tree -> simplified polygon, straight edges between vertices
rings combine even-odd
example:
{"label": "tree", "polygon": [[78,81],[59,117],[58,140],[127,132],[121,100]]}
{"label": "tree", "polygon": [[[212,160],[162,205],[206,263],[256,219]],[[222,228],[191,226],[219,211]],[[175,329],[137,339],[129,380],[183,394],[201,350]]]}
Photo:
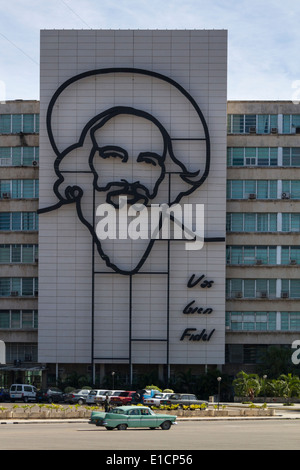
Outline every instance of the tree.
{"label": "tree", "polygon": [[280,396],[284,397],[287,401],[288,402],[290,402],[291,397],[298,397],[300,394],[300,380],[298,376],[294,376],[291,374],[281,374],[278,379],[279,384]]}
{"label": "tree", "polygon": [[235,395],[243,397],[247,397],[252,400],[256,396],[258,395],[261,389],[262,385],[259,376],[256,374],[248,374],[243,371],[241,371],[237,374],[237,378],[233,380],[233,384]]}

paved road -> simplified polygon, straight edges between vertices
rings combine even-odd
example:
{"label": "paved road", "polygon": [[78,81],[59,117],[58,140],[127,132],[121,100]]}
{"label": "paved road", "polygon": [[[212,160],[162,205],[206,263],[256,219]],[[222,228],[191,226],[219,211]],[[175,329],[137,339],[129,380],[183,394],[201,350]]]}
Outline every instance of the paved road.
{"label": "paved road", "polygon": [[141,429],[135,429],[123,431],[110,431],[90,425],[85,421],[78,423],[32,423],[17,424],[9,423],[0,425],[0,450],[113,450],[116,456],[120,450],[149,450],[156,451],[167,450],[175,452],[194,450],[300,450],[300,420],[296,419],[279,420],[275,419],[266,420],[206,421],[180,421],[168,431]]}

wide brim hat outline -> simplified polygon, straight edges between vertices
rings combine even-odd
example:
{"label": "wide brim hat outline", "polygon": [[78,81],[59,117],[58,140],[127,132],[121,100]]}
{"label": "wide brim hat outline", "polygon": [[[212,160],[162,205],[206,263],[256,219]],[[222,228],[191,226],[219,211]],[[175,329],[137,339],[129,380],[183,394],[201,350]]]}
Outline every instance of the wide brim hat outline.
{"label": "wide brim hat outline", "polygon": [[[49,140],[56,157],[55,170],[59,177],[58,163],[70,145],[66,146],[66,141],[77,145],[81,138],[97,120],[97,116],[112,106],[130,107],[143,110],[154,116],[168,130],[171,140],[175,158],[180,154],[179,158],[187,170],[186,181],[192,186],[186,194],[190,193],[203,184],[209,174],[210,162],[210,138],[207,123],[199,106],[193,98],[181,85],[170,78],[156,72],[133,68],[105,68],[88,71],[74,76],[61,84],[50,100],[47,112],[46,123]],[[180,152],[184,148],[195,147],[199,148],[197,155],[190,159],[189,152]],[[68,123],[63,140],[61,130],[57,123]],[[186,179],[183,173],[182,180]]]}

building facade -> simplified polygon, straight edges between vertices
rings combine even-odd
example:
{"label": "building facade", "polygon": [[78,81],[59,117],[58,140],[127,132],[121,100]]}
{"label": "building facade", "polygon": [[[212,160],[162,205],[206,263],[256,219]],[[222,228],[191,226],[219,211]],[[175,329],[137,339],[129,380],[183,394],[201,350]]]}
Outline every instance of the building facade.
{"label": "building facade", "polygon": [[[242,370],[253,371],[267,348],[273,345],[289,348],[300,332],[300,245],[298,241],[300,226],[300,114],[297,104],[290,102],[226,102],[226,31],[171,32],[131,31],[47,31],[42,34],[41,102],[12,101],[0,105],[0,268],[0,339],[6,343],[6,364],[0,368],[0,387],[18,380],[48,384],[74,371],[91,377],[97,386],[112,370],[129,383],[141,373],[154,371],[163,381],[188,368],[197,376],[212,367],[233,375]],[[150,241],[149,234],[141,235],[141,218],[135,218],[134,235],[112,240],[102,235],[110,226],[103,213],[95,213],[98,206],[119,215],[122,211],[115,198],[121,195],[151,208],[180,201],[193,209],[204,207],[204,231],[198,239],[200,249],[187,249],[195,240],[174,231]],[[120,181],[132,177],[148,188],[120,186]],[[195,221],[188,228],[195,238]],[[132,163],[128,157],[138,155]]]}
{"label": "building facade", "polygon": [[1,374],[1,385],[5,386],[15,380],[21,380],[40,383],[41,367],[38,361],[38,222],[37,214],[39,190],[39,101],[30,101],[17,100],[0,104],[0,297],[0,338],[5,343],[6,359],[6,365],[2,365]]}
{"label": "building facade", "polygon": [[228,102],[227,173],[227,263],[226,276],[227,280],[226,305],[227,315],[226,326],[227,370],[237,370],[235,364],[243,364],[244,370],[258,363],[262,355],[270,345],[291,348],[292,342],[299,338],[300,319],[299,234],[299,189],[300,122],[299,105],[292,102],[256,102]]}

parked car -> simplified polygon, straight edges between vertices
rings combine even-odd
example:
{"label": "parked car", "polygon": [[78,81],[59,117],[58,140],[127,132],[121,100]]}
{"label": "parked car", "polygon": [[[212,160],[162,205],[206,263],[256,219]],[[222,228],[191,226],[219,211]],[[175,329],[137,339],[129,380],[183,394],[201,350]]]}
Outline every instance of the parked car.
{"label": "parked car", "polygon": [[123,390],[108,390],[104,395],[100,395],[95,398],[95,400],[96,404],[100,405],[104,403],[106,396],[109,396],[111,398],[112,396],[116,396],[125,391]]}
{"label": "parked car", "polygon": [[90,391],[91,390],[85,389],[78,389],[76,390],[69,392],[71,393],[64,394],[64,401],[69,403],[76,404],[76,403],[80,405],[84,404]]}
{"label": "parked car", "polygon": [[13,402],[17,400],[23,401],[26,403],[29,401],[36,401],[36,395],[37,391],[36,387],[30,385],[22,384],[12,384],[9,391],[10,401]]}
{"label": "parked car", "polygon": [[162,399],[166,399],[169,398],[172,393],[157,393],[152,397],[150,398],[146,397],[143,401],[144,405],[146,405],[150,407],[153,406],[160,406],[161,402]]}
{"label": "parked car", "polygon": [[164,430],[169,430],[172,424],[177,424],[176,421],[177,416],[173,415],[155,414],[149,407],[141,406],[123,406],[114,408],[112,411],[106,412],[99,412],[93,411],[90,418],[89,423],[98,426],[104,426],[107,430],[111,430],[115,428],[119,430],[126,430],[127,428],[142,427],[149,427],[151,430],[159,427]]}
{"label": "parked car", "polygon": [[59,402],[64,401],[63,392],[59,389],[55,387],[49,387],[49,388],[38,390],[37,393],[36,397],[37,401],[42,402],[54,403],[54,402],[58,403]]}
{"label": "parked car", "polygon": [[136,392],[134,391],[123,391],[125,392],[120,392],[120,393],[116,395],[112,395],[110,398],[110,405],[128,405],[132,402],[133,396],[134,396]]}
{"label": "parked car", "polygon": [[5,402],[10,400],[9,390],[8,389],[0,388],[0,402]]}
{"label": "parked car", "polygon": [[101,397],[105,397],[106,395],[109,391],[107,390],[101,390],[95,389],[90,391],[86,399],[86,404],[91,405],[97,404],[97,399]]}
{"label": "parked car", "polygon": [[198,405],[204,404],[202,403],[208,404],[208,402],[206,401],[196,399],[198,398],[193,394],[184,394],[174,393],[176,394],[171,394],[168,398],[164,399],[162,399],[160,404],[163,405],[170,405],[177,404],[181,406],[186,405],[188,406],[193,404]]}

